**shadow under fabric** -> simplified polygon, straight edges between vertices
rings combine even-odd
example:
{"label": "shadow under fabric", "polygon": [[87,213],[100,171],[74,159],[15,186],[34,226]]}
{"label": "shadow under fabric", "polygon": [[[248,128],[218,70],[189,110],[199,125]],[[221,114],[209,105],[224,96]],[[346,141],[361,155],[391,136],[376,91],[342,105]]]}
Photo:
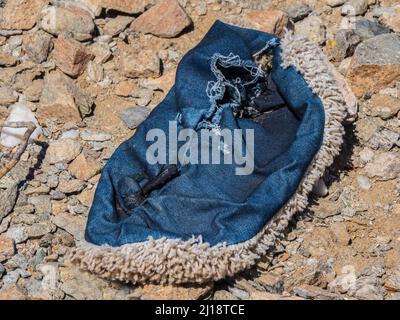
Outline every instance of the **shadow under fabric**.
{"label": "shadow under fabric", "polygon": [[[342,141],[343,129],[341,123],[346,114],[346,104],[319,48],[305,39],[293,37],[289,32],[282,40],[266,33],[225,24],[217,21],[198,45],[184,56],[178,67],[175,84],[166,97],[139,127],[134,135],[119,147],[104,168],[88,218],[85,241],[72,251],[71,260],[81,268],[105,278],[140,283],[148,281],[159,283],[201,283],[230,276],[254,264],[269,248],[278,234],[283,231],[293,214],[305,208],[309,191],[339,151]],[[201,129],[213,131],[243,129],[243,142],[246,147],[245,129],[254,129],[254,170],[249,175],[236,175],[236,164],[223,164],[150,165],[146,159],[146,150],[155,141],[146,141],[146,134],[152,129],[161,129],[168,134],[170,122],[178,120],[177,131],[190,128],[200,135]],[[259,65],[262,57],[270,60],[266,65]]]}

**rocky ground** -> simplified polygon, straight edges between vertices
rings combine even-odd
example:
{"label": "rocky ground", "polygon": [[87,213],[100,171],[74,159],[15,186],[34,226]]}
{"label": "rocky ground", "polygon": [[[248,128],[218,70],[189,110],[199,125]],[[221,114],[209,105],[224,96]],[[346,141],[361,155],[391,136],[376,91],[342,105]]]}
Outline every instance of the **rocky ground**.
{"label": "rocky ground", "polygon": [[[308,299],[400,299],[400,112],[400,7],[397,0],[248,1],[236,0],[125,1],[121,0],[0,0],[0,120],[37,119],[42,129],[34,134],[36,141],[30,145],[15,168],[0,180],[0,299]],[[75,269],[64,261],[67,250],[81,240],[87,215],[102,167],[118,145],[132,134],[138,125],[166,94],[173,83],[177,64],[183,55],[198,42],[217,18],[232,22],[240,20],[256,28],[282,35],[284,28],[294,29],[296,33],[305,35],[320,45],[340,72],[345,76],[358,99],[359,109],[356,121],[346,126],[346,141],[341,155],[318,186],[307,210],[298,216],[270,254],[254,268],[234,278],[203,286],[163,287],[148,285],[141,287],[104,281]],[[0,159],[5,163],[17,140],[2,130]]]}

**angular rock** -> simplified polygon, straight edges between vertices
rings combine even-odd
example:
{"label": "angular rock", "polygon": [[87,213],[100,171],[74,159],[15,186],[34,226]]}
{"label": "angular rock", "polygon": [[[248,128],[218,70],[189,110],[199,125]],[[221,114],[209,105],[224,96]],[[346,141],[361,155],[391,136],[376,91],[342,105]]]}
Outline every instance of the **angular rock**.
{"label": "angular rock", "polygon": [[95,56],[94,61],[96,63],[101,64],[106,62],[111,56],[111,52],[109,47],[107,43],[96,42],[88,47],[88,50]]}
{"label": "angular rock", "polygon": [[64,139],[60,140],[52,141],[48,147],[46,157],[50,164],[63,163],[68,163],[74,160],[80,153],[82,149],[80,142],[72,139]]}
{"label": "angular rock", "polygon": [[0,87],[0,105],[7,106],[12,104],[16,102],[18,98],[10,87],[9,87],[4,86]]}
{"label": "angular rock", "polygon": [[146,8],[147,7],[155,1],[153,0],[134,0],[136,1],[128,0],[89,0],[93,3],[110,10],[114,10],[127,13],[130,14],[135,14],[143,12]]}
{"label": "angular rock", "polygon": [[213,285],[209,283],[203,285],[181,286],[175,286],[171,285],[163,286],[149,284],[135,289],[135,295],[140,296],[144,300],[197,300],[209,294],[212,289]]}
{"label": "angular rock", "polygon": [[157,4],[135,19],[131,25],[132,29],[146,34],[149,33],[159,37],[168,38],[172,38],[178,36],[185,29],[191,25],[192,21],[183,8],[182,8],[177,0],[164,0]]}
{"label": "angular rock", "polygon": [[161,66],[160,59],[157,54],[152,50],[148,49],[144,49],[138,53],[134,53],[130,50],[123,51],[121,54],[121,73],[125,76],[130,78],[149,77],[156,78],[161,75]]}
{"label": "angular rock", "polygon": [[387,120],[394,117],[399,113],[400,109],[400,99],[386,94],[377,94],[372,97],[368,102],[371,110],[371,114],[374,116],[378,116],[384,120]]}
{"label": "angular rock", "polygon": [[321,288],[309,285],[304,285],[297,287],[293,288],[293,292],[299,296],[300,297],[305,299],[320,300],[342,300],[341,296],[330,292]]}
{"label": "angular rock", "polygon": [[357,285],[358,289],[355,293],[355,297],[362,300],[383,300],[384,296],[384,290],[382,287],[381,281],[379,278],[375,277],[365,277],[363,278],[362,278],[357,281]]}
{"label": "angular rock", "polygon": [[52,37],[47,33],[40,30],[28,35],[27,35],[23,42],[23,49],[26,53],[28,55],[29,59],[36,63],[41,63],[45,61],[51,48],[52,42]]}
{"label": "angular rock", "polygon": [[365,171],[370,178],[374,178],[377,180],[383,181],[392,180],[396,178],[400,175],[400,154],[392,152],[386,152],[377,155],[373,158],[372,162],[368,163],[365,167]]}
{"label": "angular rock", "polygon": [[90,114],[92,110],[93,102],[92,98],[75,84],[70,78],[60,72],[53,72],[48,74],[47,74],[44,80],[44,86],[41,97],[38,110],[36,114],[39,122],[43,124],[47,119],[52,118],[60,119],[64,122],[75,122],[80,121],[82,117]]}
{"label": "angular rock", "polygon": [[8,67],[13,66],[15,65],[17,61],[15,57],[8,53],[2,52],[0,52],[0,67]]}
{"label": "angular rock", "polygon": [[325,183],[323,179],[321,178],[322,179],[318,179],[318,180],[315,184],[312,190],[312,193],[319,197],[323,197],[327,196],[329,192],[328,188]]}
{"label": "angular rock", "polygon": [[74,236],[75,239],[79,241],[83,240],[84,232],[86,224],[86,218],[82,216],[74,216],[70,214],[66,213],[60,213],[55,216],[52,216],[52,222],[58,227],[66,231],[70,234]]}
{"label": "angular rock", "polygon": [[90,60],[94,59],[94,56],[90,53],[88,51],[84,45],[73,39],[67,39],[60,36],[55,42],[55,48],[53,57],[56,64],[64,73],[72,77],[76,77],[82,74]]}
{"label": "angular rock", "polygon": [[87,141],[92,141],[101,142],[108,141],[112,139],[112,135],[110,133],[85,129],[85,130],[82,131],[80,135],[82,140]]}
{"label": "angular rock", "polygon": [[329,283],[328,287],[330,291],[338,291],[338,292],[343,294],[352,291],[356,290],[357,277],[356,275],[354,266],[350,265],[348,265],[343,267],[341,271],[341,275],[337,276],[333,281]]}
{"label": "angular rock", "polygon": [[306,36],[310,40],[318,44],[323,44],[326,39],[326,28],[321,18],[316,16],[310,16],[299,22],[295,26],[295,34],[300,35]]}
{"label": "angular rock", "polygon": [[244,15],[245,21],[252,27],[259,30],[281,36],[284,34],[285,28],[292,29],[293,25],[289,18],[289,16],[283,11],[275,9],[268,9],[266,10],[251,10]]}
{"label": "angular rock", "polygon": [[361,189],[366,191],[370,189],[371,188],[371,184],[368,178],[364,176],[358,176],[357,179],[358,184],[360,188]]}
{"label": "angular rock", "polygon": [[119,96],[126,97],[127,97],[131,96],[134,92],[134,91],[138,90],[138,88],[137,84],[127,81],[122,81],[117,84],[115,88],[114,93]]}
{"label": "angular rock", "polygon": [[228,291],[224,290],[217,290],[219,291],[215,291],[213,295],[213,300],[238,300],[238,298],[233,295]]}
{"label": "angular rock", "polygon": [[12,286],[5,288],[0,289],[0,300],[27,300],[27,294],[26,290],[18,285],[14,286]]}
{"label": "angular rock", "polygon": [[100,172],[102,167],[100,163],[96,160],[90,157],[86,157],[82,152],[69,166],[69,170],[72,174],[75,177],[81,180],[86,181],[87,181],[94,176]]}
{"label": "angular rock", "polygon": [[26,88],[23,93],[25,96],[27,101],[33,102],[37,102],[39,101],[43,90],[44,84],[44,83],[43,79],[36,79],[27,87]]}
{"label": "angular rock", "polygon": [[304,300],[303,298],[295,296],[284,296],[277,294],[270,293],[262,291],[255,290],[250,292],[250,299],[253,300],[273,301],[288,300]]}
{"label": "angular rock", "polygon": [[307,4],[303,3],[299,1],[295,1],[297,2],[292,2],[292,3],[286,10],[290,18],[295,22],[299,21],[305,18],[312,12],[312,8]]}
{"label": "angular rock", "polygon": [[48,7],[43,10],[42,15],[41,28],[46,31],[54,35],[68,34],[77,40],[82,41],[91,39],[95,29],[95,25],[89,12],[79,7]]}
{"label": "angular rock", "polygon": [[383,34],[370,39],[360,44],[355,51],[347,77],[354,93],[359,97],[363,96],[366,92],[374,93],[384,88],[389,87],[400,80],[400,35],[396,34]]}
{"label": "angular rock", "polygon": [[0,235],[0,262],[2,262],[12,257],[15,253],[15,248],[14,241],[9,237],[5,235]]}
{"label": "angular rock", "polygon": [[399,133],[392,131],[388,129],[385,128],[381,130],[376,132],[371,138],[368,143],[371,148],[375,150],[380,149],[384,150],[385,151],[390,151],[394,146],[398,144],[400,135]]}
{"label": "angular rock", "polygon": [[130,23],[134,20],[132,17],[128,16],[116,16],[118,17],[109,20],[105,25],[103,29],[104,34],[112,36],[116,36],[117,35],[126,29]]}
{"label": "angular rock", "polygon": [[334,242],[338,243],[339,245],[346,246],[351,242],[351,238],[344,223],[333,223],[330,227],[330,233],[332,238]]}
{"label": "angular rock", "polygon": [[400,292],[400,267],[398,267],[391,271],[385,282],[385,288],[390,291],[395,291]]}
{"label": "angular rock", "polygon": [[360,36],[361,40],[364,41],[379,35],[383,34],[390,33],[390,29],[374,21],[364,18],[360,18],[355,21],[354,30],[355,33],[359,36]]}
{"label": "angular rock", "polygon": [[84,189],[85,185],[86,184],[82,181],[78,179],[73,179],[71,180],[61,180],[58,186],[58,190],[63,193],[66,194],[73,194],[78,193]]}
{"label": "angular rock", "polygon": [[384,12],[380,18],[380,22],[391,29],[395,32],[400,32],[400,5],[397,5]]}
{"label": "angular rock", "polygon": [[262,275],[255,280],[264,287],[268,292],[277,294],[278,293],[282,293],[284,289],[284,281],[283,277],[277,274],[270,272],[266,273],[260,274]]}
{"label": "angular rock", "polygon": [[52,233],[56,230],[56,226],[54,224],[47,222],[40,222],[42,223],[37,223],[27,227],[27,233],[29,238],[34,239],[40,238],[45,235],[51,233]]}
{"label": "angular rock", "polygon": [[347,1],[345,0],[327,0],[327,5],[331,7],[337,7],[342,5]]}
{"label": "angular rock", "polygon": [[45,0],[7,0],[4,8],[0,8],[0,29],[13,30],[28,30],[32,28],[36,23],[39,18],[41,11],[43,7],[49,1]]}
{"label": "angular rock", "polygon": [[356,48],[361,41],[360,37],[355,31],[351,30],[339,30],[336,34],[335,39],[329,42],[329,49],[331,57],[336,61],[339,62],[353,55]]}
{"label": "angular rock", "polygon": [[129,108],[125,110],[120,113],[120,118],[129,129],[136,129],[147,117],[150,113],[150,112],[149,108],[137,106],[139,107],[135,107]]}
{"label": "angular rock", "polygon": [[91,61],[90,60],[87,66],[87,74],[89,79],[95,83],[101,82],[104,78],[104,70],[103,66],[95,62]]}
{"label": "angular rock", "polygon": [[0,224],[4,218],[12,211],[16,202],[18,193],[18,184],[16,183],[9,187],[5,190],[0,190]]}

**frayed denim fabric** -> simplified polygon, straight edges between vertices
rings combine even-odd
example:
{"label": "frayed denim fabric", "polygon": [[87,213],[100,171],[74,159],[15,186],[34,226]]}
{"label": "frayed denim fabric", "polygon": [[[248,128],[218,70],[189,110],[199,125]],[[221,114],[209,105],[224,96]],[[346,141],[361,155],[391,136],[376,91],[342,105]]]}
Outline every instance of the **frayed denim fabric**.
{"label": "frayed denim fabric", "polygon": [[[149,237],[187,240],[199,236],[210,245],[240,243],[253,238],[287,202],[295,192],[322,143],[325,118],[323,105],[319,97],[314,94],[294,67],[283,69],[278,38],[266,33],[232,26],[217,21],[198,45],[184,56],[178,67],[175,84],[166,97],[139,127],[133,136],[119,147],[104,168],[89,215],[85,236],[87,241],[94,244],[115,246],[146,241]],[[150,165],[146,159],[146,151],[153,141],[146,141],[146,134],[152,129],[160,129],[168,132],[169,122],[178,120],[178,132],[185,128],[214,130],[219,129],[254,129],[254,171],[248,175],[236,175],[236,164],[194,164],[167,166],[160,164]],[[255,56],[262,55],[265,51],[273,57],[271,72],[263,74],[255,61]]]}

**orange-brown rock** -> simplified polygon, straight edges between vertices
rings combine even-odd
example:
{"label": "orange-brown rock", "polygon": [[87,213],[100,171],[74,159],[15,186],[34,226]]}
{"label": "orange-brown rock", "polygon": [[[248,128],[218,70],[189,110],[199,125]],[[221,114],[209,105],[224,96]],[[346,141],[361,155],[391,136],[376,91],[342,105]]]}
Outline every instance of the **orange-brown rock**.
{"label": "orange-brown rock", "polygon": [[42,8],[49,2],[46,0],[8,0],[5,4],[4,8],[0,8],[0,29],[13,30],[27,30],[31,29],[35,25],[39,18]]}
{"label": "orange-brown rock", "polygon": [[183,8],[182,8],[177,0],[165,0],[151,8],[141,15],[131,23],[131,28],[146,34],[149,33],[159,37],[170,38],[178,36],[181,32],[192,24],[192,22],[190,18]]}

